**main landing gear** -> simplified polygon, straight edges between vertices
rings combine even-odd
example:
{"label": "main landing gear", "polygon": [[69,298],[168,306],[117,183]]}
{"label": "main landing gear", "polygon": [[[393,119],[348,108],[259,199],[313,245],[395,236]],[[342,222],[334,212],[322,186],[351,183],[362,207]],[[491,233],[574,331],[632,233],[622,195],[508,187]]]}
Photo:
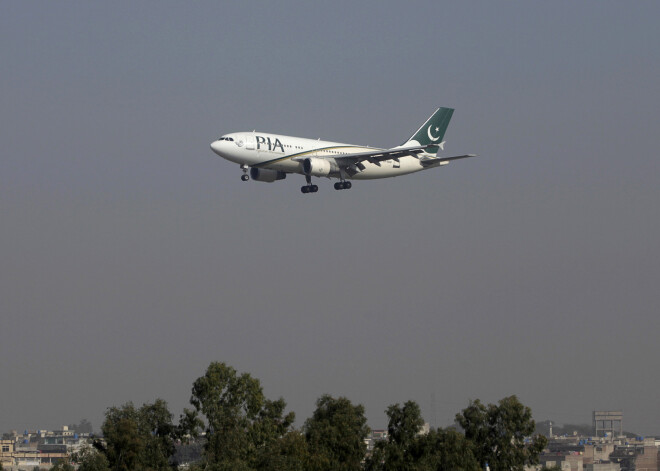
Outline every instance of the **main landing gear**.
{"label": "main landing gear", "polygon": [[242,164],[241,167],[243,174],[241,177],[241,179],[243,182],[247,182],[249,179],[248,170],[248,166],[244,164]]}
{"label": "main landing gear", "polygon": [[334,186],[335,190],[349,189],[352,187],[352,183],[349,181],[342,181],[334,183]]}
{"label": "main landing gear", "polygon": [[311,184],[311,176],[309,175],[305,175],[307,185],[301,187],[301,192],[305,194],[308,193],[314,193],[318,192],[318,186],[316,185]]}

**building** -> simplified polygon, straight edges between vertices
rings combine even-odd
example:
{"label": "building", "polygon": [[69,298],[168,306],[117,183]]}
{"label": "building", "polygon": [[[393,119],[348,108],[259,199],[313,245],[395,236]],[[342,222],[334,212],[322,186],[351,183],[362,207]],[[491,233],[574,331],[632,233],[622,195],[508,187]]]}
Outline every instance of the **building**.
{"label": "building", "polygon": [[60,461],[68,458],[71,454],[76,452],[87,443],[89,438],[88,433],[80,436],[65,426],[61,430],[51,431],[40,430],[36,431],[25,431],[22,435],[14,431],[8,434],[9,438],[1,440],[0,461],[5,470],[32,469],[36,467],[48,469]]}

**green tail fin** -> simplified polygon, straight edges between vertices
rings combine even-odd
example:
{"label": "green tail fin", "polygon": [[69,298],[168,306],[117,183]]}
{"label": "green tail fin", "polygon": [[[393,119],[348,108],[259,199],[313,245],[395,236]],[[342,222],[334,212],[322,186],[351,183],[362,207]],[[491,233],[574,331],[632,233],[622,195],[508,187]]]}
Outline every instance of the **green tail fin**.
{"label": "green tail fin", "polygon": [[[454,109],[441,107],[436,110],[427,120],[403,145],[425,145],[437,143],[441,144],[454,111]],[[432,153],[437,153],[438,146],[428,148],[427,152]],[[410,141],[416,141],[416,144]]]}

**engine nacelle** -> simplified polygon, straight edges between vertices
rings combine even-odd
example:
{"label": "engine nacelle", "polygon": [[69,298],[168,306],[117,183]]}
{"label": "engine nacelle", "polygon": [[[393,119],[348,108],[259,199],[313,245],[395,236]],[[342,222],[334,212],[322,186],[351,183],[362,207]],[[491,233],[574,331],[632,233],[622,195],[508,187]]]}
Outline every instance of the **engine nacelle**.
{"label": "engine nacelle", "polygon": [[333,170],[333,166],[331,162],[327,159],[316,158],[314,157],[310,157],[303,160],[302,164],[303,168],[303,172],[307,175],[319,177],[324,176],[328,176]]}
{"label": "engine nacelle", "polygon": [[252,179],[256,181],[267,182],[273,182],[277,180],[281,180],[286,178],[286,173],[282,171],[278,171],[270,169],[264,169],[252,167],[250,170],[250,175]]}

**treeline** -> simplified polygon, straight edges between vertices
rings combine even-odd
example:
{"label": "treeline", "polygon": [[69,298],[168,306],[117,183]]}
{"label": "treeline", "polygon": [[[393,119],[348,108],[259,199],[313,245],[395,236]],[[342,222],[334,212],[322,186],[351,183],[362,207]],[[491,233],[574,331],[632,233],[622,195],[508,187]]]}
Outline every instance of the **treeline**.
{"label": "treeline", "polygon": [[94,440],[93,445],[72,456],[71,462],[57,464],[52,470],[71,470],[75,464],[82,471],[128,471],[171,470],[180,465],[173,460],[177,443],[203,443],[201,458],[187,469],[216,471],[227,470],[325,470],[342,471],[357,470],[378,471],[401,470],[452,470],[479,471],[489,465],[491,471],[521,471],[526,464],[538,464],[538,456],[546,444],[545,436],[533,435],[535,426],[530,409],[511,396],[486,406],[478,400],[470,402],[467,408],[456,415],[458,427],[431,429],[429,433],[419,434],[424,423],[419,406],[414,401],[388,406],[388,438],[376,443],[372,452],[368,455],[365,440],[370,433],[363,405],[355,405],[348,398],[325,395],[318,399],[313,415],[298,429],[293,426],[295,414],[287,411],[284,399],[271,400],[265,397],[259,380],[246,373],[239,374],[233,367],[214,361],[201,377],[194,382],[190,401],[192,408],[184,410],[176,424],[166,402],[160,399],[137,408],[131,403],[107,409],[102,427],[103,439]]}

